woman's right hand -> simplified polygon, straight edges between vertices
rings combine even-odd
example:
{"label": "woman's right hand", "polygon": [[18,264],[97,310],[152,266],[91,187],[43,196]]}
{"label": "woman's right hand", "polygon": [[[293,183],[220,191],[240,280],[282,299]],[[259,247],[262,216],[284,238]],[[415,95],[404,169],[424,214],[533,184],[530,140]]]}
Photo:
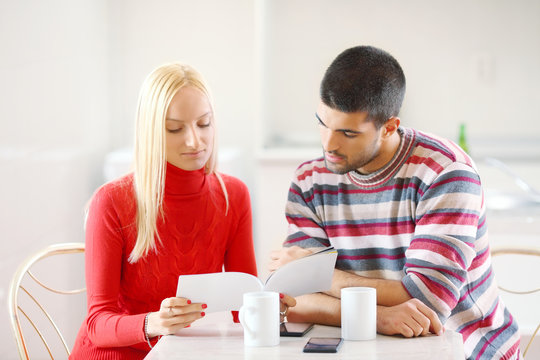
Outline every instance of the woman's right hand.
{"label": "woman's right hand", "polygon": [[150,339],[156,336],[174,334],[179,330],[188,326],[193,322],[205,316],[203,310],[207,307],[206,304],[198,303],[191,303],[191,301],[185,298],[175,297],[167,298],[162,301],[159,311],[148,313],[147,334]]}

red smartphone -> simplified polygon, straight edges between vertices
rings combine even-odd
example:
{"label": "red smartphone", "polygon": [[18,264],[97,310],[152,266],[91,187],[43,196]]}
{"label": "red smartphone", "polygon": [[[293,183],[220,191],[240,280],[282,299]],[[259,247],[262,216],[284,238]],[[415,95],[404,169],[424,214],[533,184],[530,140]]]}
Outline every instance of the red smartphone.
{"label": "red smartphone", "polygon": [[311,353],[336,353],[341,345],[343,340],[342,338],[315,337],[311,337],[306,344],[302,352]]}

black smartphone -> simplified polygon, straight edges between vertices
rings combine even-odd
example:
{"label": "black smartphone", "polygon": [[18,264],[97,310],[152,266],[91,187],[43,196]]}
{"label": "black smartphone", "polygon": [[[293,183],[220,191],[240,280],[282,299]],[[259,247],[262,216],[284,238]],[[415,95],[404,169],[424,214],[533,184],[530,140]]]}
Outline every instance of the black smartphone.
{"label": "black smartphone", "polygon": [[302,352],[311,353],[336,353],[342,343],[343,339],[341,338],[314,337],[312,337],[306,344]]}
{"label": "black smartphone", "polygon": [[292,323],[286,322],[280,324],[280,336],[291,337],[301,337],[303,336],[312,329],[314,325],[311,323]]}

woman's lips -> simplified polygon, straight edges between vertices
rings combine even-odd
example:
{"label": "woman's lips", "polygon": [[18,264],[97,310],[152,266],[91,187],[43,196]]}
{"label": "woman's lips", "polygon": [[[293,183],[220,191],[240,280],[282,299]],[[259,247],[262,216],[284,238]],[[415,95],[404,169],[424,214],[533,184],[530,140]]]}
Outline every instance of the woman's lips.
{"label": "woman's lips", "polygon": [[196,158],[200,156],[204,153],[204,150],[199,150],[201,151],[191,152],[186,152],[182,153],[182,155],[188,157],[192,158]]}

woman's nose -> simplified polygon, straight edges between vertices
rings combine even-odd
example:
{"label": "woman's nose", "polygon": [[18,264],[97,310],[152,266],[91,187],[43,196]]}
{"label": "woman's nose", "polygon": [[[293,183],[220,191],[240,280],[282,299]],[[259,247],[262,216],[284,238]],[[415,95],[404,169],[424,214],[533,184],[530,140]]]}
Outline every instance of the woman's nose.
{"label": "woman's nose", "polygon": [[196,149],[199,147],[200,141],[200,136],[197,128],[193,126],[189,126],[187,129],[186,134],[186,145],[189,147]]}

